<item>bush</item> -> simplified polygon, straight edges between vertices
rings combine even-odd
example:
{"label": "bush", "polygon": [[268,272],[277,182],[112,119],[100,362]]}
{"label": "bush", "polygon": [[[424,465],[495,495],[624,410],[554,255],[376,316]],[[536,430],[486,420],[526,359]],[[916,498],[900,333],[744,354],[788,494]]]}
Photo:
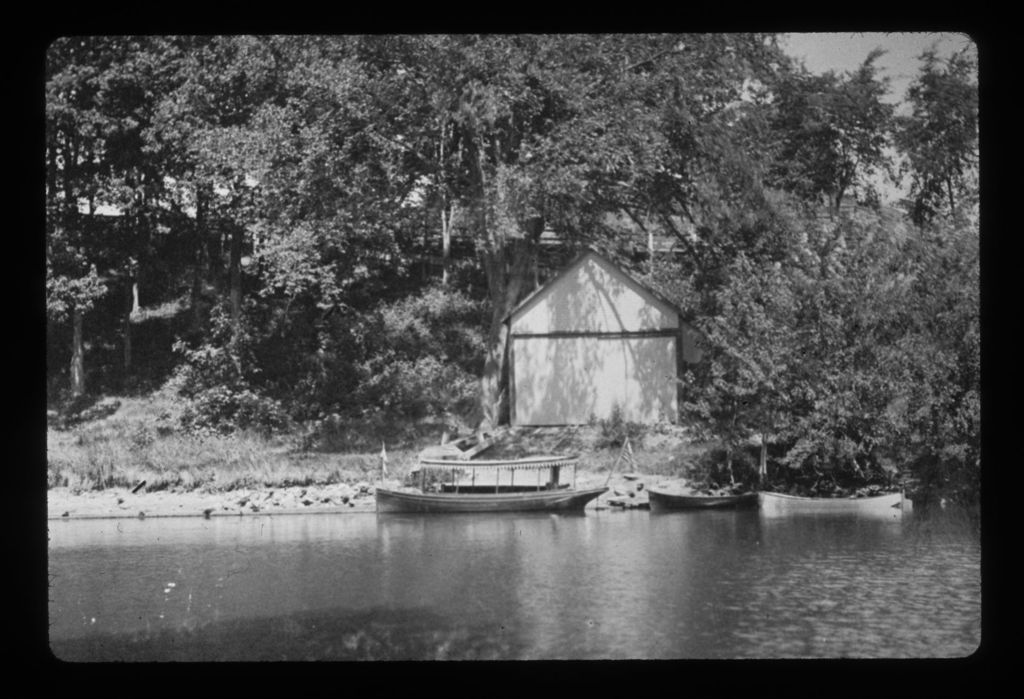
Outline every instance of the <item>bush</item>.
{"label": "bush", "polygon": [[[722,446],[709,449],[702,454],[700,458],[689,464],[684,473],[685,477],[698,489],[712,490],[730,486],[734,480],[736,485],[754,489],[757,482],[758,447],[744,447],[733,449],[731,454]],[[731,476],[728,462],[731,456]]]}
{"label": "bush", "polygon": [[476,400],[478,385],[477,378],[455,365],[442,363],[437,357],[428,356],[416,360],[400,359],[384,363],[378,371],[373,371],[374,362],[363,365],[364,376],[357,394],[358,400],[364,404],[376,406],[386,411],[414,418],[443,415],[448,413],[459,414],[469,410]]}
{"label": "bush", "polygon": [[196,393],[184,410],[180,419],[183,427],[188,431],[197,432],[210,431],[224,434],[239,430],[252,429],[263,432],[272,432],[284,429],[288,423],[287,415],[279,402],[248,389],[237,389],[225,386],[215,386]]}
{"label": "bush", "polygon": [[595,448],[620,448],[628,438],[634,447],[638,445],[646,431],[646,426],[640,423],[628,421],[623,418],[621,406],[616,403],[613,407],[609,418],[597,420],[592,417],[590,421],[592,425],[595,421],[599,429],[599,436]]}

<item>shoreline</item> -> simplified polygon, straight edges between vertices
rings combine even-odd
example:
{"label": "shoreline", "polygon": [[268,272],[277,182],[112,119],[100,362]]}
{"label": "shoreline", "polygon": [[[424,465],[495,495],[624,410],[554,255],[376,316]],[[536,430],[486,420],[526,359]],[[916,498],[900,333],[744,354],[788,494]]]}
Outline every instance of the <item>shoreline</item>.
{"label": "shoreline", "polygon": [[[67,487],[55,487],[47,490],[47,521],[109,519],[137,519],[183,517],[211,518],[262,515],[355,514],[376,512],[375,484],[361,482],[355,485],[338,484],[280,487],[257,487],[218,492],[164,490],[131,492],[128,488],[112,488],[77,492]],[[582,474],[578,476],[577,489],[603,486],[607,483],[608,491],[588,505],[587,509],[634,509],[647,504],[646,484],[678,482],[680,478],[634,473],[602,474]],[[382,484],[389,488],[402,487],[399,481],[390,479]]]}

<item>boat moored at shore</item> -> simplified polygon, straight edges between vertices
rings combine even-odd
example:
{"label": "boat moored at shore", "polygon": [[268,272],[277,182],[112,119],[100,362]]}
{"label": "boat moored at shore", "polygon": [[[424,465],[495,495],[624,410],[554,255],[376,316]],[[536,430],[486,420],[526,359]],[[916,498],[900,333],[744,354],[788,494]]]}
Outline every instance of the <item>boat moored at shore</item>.
{"label": "boat moored at shore", "polygon": [[[421,459],[419,463],[419,489],[392,490],[376,488],[377,513],[423,513],[550,512],[582,512],[588,503],[608,490],[604,487],[577,491],[575,487],[575,472],[578,459],[574,456],[538,456],[517,459],[483,460]],[[438,492],[428,492],[425,476],[429,469],[450,480],[436,485]],[[560,482],[561,469],[572,467],[573,484]],[[521,476],[516,484],[516,473]]]}
{"label": "boat moored at shore", "polygon": [[853,514],[865,516],[896,519],[901,517],[904,511],[910,509],[910,501],[900,492],[864,497],[826,498],[804,497],[772,492],[760,491],[758,495],[758,505],[761,512],[768,516],[782,516],[808,514]]}
{"label": "boat moored at shore", "polygon": [[751,493],[720,495],[680,494],[654,488],[647,488],[650,510],[654,513],[688,510],[756,508],[758,503],[757,493]]}

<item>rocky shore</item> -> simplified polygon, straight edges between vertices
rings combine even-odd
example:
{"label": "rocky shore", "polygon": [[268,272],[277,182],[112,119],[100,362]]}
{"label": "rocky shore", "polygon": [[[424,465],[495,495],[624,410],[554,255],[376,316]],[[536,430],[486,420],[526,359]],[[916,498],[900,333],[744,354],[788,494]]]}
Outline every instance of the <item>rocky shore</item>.
{"label": "rocky shore", "polygon": [[[346,513],[375,512],[375,483],[360,482],[351,485],[342,483],[317,486],[239,489],[221,492],[175,489],[148,491],[143,486],[134,491],[125,488],[85,491],[77,491],[64,487],[50,488],[47,499],[48,519],[132,518],[193,516],[201,517],[282,514]],[[589,505],[587,509],[641,509],[648,506],[646,485],[662,485],[678,480],[633,473],[612,475],[580,473],[577,480],[577,489],[607,486],[610,490]],[[387,488],[401,487],[399,481],[385,481]]]}

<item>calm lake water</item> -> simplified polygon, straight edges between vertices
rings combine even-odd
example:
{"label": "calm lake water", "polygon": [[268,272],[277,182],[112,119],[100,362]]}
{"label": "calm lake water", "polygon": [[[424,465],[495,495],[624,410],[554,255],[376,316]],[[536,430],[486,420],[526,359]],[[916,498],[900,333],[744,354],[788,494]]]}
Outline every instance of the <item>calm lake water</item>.
{"label": "calm lake water", "polygon": [[844,516],[768,518],[756,511],[659,514],[603,511],[582,516],[530,515],[417,516],[361,514],[183,519],[52,521],[50,525],[50,646],[59,658],[75,661],[108,660],[507,659],[961,657],[976,651],[981,639],[980,542],[966,527],[939,526],[914,514],[898,522]]}

